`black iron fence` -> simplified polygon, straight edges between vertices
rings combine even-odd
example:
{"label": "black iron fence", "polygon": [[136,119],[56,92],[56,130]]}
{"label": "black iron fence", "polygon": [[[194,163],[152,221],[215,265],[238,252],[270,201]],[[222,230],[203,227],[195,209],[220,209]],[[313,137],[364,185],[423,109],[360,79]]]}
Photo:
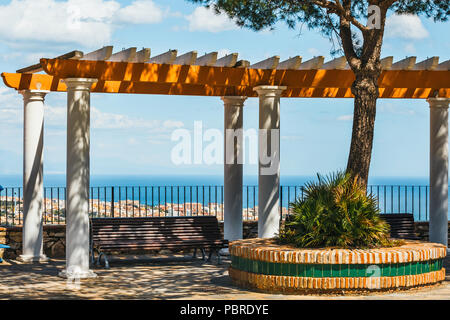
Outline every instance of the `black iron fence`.
{"label": "black iron fence", "polygon": [[[89,212],[91,217],[137,217],[160,216],[185,216],[210,215],[217,216],[218,220],[223,220],[223,186],[130,186],[90,187],[90,195]],[[368,186],[368,191],[377,197],[379,210],[383,213],[393,214],[400,213],[413,213],[416,221],[428,221],[429,186],[376,185]],[[23,191],[21,187],[9,187],[0,191],[0,225],[21,225],[23,220]],[[65,224],[65,212],[66,192],[65,187],[44,187],[44,199],[43,218],[45,224]],[[256,220],[258,209],[258,186],[244,186],[243,193],[243,220]],[[304,196],[304,186],[280,186],[280,215],[285,216],[289,211],[289,204],[296,199]]]}

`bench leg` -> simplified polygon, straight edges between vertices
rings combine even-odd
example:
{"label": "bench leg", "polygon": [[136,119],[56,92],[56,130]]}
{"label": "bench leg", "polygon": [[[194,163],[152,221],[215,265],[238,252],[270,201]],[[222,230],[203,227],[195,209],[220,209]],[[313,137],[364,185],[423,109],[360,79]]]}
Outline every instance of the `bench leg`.
{"label": "bench leg", "polygon": [[211,261],[211,258],[213,253],[213,249],[211,247],[207,261],[209,261],[207,262]]}
{"label": "bench leg", "polygon": [[105,263],[105,268],[108,269],[109,269],[109,262],[105,253],[101,252],[100,252],[97,259],[97,265],[101,265],[101,258],[103,255]]}
{"label": "bench leg", "polygon": [[218,261],[218,265],[222,264],[221,263],[221,260],[220,249],[217,249],[216,253],[217,252]]}
{"label": "bench leg", "polygon": [[195,248],[193,254],[193,258],[195,259],[197,255],[197,248]]}
{"label": "bench leg", "polygon": [[206,253],[204,248],[201,249],[202,254],[202,258],[205,262],[206,260]]}

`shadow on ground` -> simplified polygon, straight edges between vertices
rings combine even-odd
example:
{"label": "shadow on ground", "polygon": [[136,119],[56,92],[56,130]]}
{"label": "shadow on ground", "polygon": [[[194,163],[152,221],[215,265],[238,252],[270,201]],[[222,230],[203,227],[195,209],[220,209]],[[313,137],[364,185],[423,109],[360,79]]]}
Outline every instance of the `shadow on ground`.
{"label": "shadow on ground", "polygon": [[111,260],[111,269],[106,269],[99,267],[94,268],[98,278],[82,280],[79,284],[71,282],[57,276],[64,267],[64,260],[51,260],[47,263],[37,264],[23,264],[14,260],[5,260],[0,266],[0,299],[224,299],[315,299],[319,298],[340,299],[450,299],[450,258],[446,258],[447,279],[444,283],[436,287],[415,290],[382,294],[373,294],[365,296],[293,296],[273,295],[253,292],[236,287],[232,284],[227,271],[230,262],[226,258],[221,265],[217,265],[216,261],[206,263],[200,259],[194,259],[178,255],[160,257],[148,256],[124,256]]}

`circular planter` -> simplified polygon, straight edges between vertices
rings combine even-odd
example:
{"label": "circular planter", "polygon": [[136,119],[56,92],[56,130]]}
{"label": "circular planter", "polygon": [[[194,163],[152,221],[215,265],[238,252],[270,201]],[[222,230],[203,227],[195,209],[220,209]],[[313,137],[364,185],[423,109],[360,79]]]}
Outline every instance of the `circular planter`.
{"label": "circular planter", "polygon": [[415,241],[405,241],[404,245],[396,247],[371,249],[300,249],[285,245],[277,245],[273,239],[248,239],[231,242],[229,249],[232,263],[229,269],[229,274],[235,284],[260,290],[260,291],[290,293],[310,291],[330,291],[337,290],[341,291],[376,290],[414,287],[436,283],[445,279],[445,270],[443,266],[443,259],[446,255],[446,247],[440,244]]}

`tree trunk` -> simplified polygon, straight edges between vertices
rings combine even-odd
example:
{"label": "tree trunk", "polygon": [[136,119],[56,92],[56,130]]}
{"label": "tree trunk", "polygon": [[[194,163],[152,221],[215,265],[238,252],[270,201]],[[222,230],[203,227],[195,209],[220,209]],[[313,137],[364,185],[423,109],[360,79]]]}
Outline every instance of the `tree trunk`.
{"label": "tree trunk", "polygon": [[379,94],[377,82],[378,76],[377,72],[373,70],[370,71],[360,70],[355,73],[356,79],[352,85],[352,92],[355,96],[354,101],[354,109],[352,134],[349,157],[348,159],[347,170],[352,176],[357,178],[362,185],[367,186],[371,157],[373,141],[376,110],[376,102]]}

